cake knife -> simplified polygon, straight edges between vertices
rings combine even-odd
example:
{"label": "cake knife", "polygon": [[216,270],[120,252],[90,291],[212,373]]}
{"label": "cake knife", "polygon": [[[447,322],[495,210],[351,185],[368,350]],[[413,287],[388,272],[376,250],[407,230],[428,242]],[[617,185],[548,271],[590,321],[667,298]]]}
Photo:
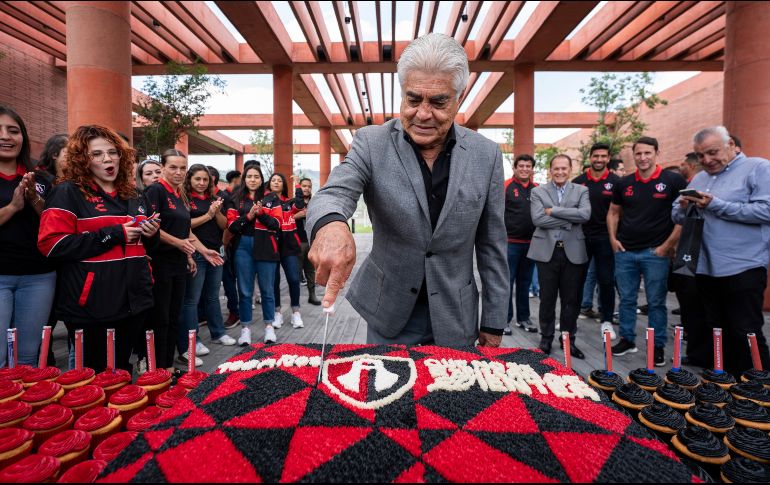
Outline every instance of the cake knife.
{"label": "cake knife", "polygon": [[327,342],[328,328],[329,315],[334,312],[334,304],[327,308],[322,308],[325,315],[325,319],[324,334],[321,352],[321,359],[318,376],[317,377],[317,384],[320,384],[322,378],[322,374],[324,366],[325,347]]}

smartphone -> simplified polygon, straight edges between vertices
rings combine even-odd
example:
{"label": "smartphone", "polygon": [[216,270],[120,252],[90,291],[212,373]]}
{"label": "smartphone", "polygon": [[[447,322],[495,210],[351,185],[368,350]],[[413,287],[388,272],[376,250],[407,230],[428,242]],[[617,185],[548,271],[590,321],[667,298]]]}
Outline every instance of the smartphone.
{"label": "smartphone", "polygon": [[692,197],[700,199],[703,198],[698,192],[697,190],[693,189],[684,189],[679,191],[680,196],[685,196]]}

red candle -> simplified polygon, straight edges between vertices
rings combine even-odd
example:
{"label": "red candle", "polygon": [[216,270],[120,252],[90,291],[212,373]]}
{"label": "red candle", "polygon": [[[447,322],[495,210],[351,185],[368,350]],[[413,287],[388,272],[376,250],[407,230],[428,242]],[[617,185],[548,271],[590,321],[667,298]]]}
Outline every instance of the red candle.
{"label": "red candle", "polygon": [[605,353],[606,369],[608,372],[612,372],[612,353],[611,346],[612,348],[610,332],[609,330],[605,330],[603,334],[605,349]]}
{"label": "red candle", "polygon": [[83,366],[83,330],[78,328],[75,332],[75,368],[78,370],[82,370]]}
{"label": "red candle", "polygon": [[196,349],[196,330],[188,330],[188,373],[193,373],[195,369]]}
{"label": "red candle", "polygon": [[756,334],[754,333],[747,334],[754,369],[761,371],[763,370],[762,362],[761,361],[758,347],[757,342]]}
{"label": "red candle", "polygon": [[683,330],[683,326],[676,326],[674,333],[674,354],[673,369],[679,369],[681,366],[681,353]]}
{"label": "red candle", "polygon": [[714,371],[723,371],[724,366],[723,365],[722,338],[722,328],[714,328],[713,331],[714,355]]}
{"label": "red candle", "polygon": [[155,350],[155,343],[154,334],[153,330],[147,330],[146,333],[147,357],[148,363],[148,371],[155,371],[156,367]]}
{"label": "red candle", "polygon": [[39,357],[38,367],[42,368],[46,367],[47,363],[47,358],[50,347],[50,344],[52,328],[51,326],[44,326],[42,332],[42,342]]}
{"label": "red candle", "polygon": [[572,369],[571,364],[571,357],[570,336],[569,332],[564,331],[562,334],[562,339],[564,350],[565,364],[568,369]]}
{"label": "red candle", "polygon": [[107,342],[106,340],[107,348],[107,368],[112,370],[112,372],[115,372],[115,329],[109,328],[111,329],[107,329]]}
{"label": "red candle", "polygon": [[647,344],[647,368],[648,372],[653,373],[654,371],[654,328],[647,328],[646,336]]}

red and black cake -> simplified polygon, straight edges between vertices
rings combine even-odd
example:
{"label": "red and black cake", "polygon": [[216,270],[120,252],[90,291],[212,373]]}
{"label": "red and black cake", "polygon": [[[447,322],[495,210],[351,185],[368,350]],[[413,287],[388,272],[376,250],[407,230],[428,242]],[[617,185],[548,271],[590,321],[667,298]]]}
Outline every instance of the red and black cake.
{"label": "red and black cake", "polygon": [[159,422],[141,433],[107,465],[99,477],[106,481],[171,482],[311,481],[475,481],[687,482],[698,481],[672,451],[622,410],[557,361],[540,352],[522,349],[411,347],[396,345],[328,345],[321,384],[316,384],[321,362],[319,344],[258,344],[223,365],[161,416]]}

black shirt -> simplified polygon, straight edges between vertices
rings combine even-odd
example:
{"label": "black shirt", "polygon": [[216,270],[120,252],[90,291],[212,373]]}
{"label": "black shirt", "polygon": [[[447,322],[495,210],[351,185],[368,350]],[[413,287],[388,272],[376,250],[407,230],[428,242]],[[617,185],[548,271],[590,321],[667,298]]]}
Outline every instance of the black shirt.
{"label": "black shirt", "polygon": [[[218,250],[222,244],[222,240],[223,232],[217,224],[216,219],[212,219],[192,229],[193,234],[197,237],[206,248],[211,249]],[[190,193],[190,217],[193,219],[206,215],[211,205],[217,199],[211,197],[200,195],[196,193]],[[221,212],[225,214],[224,203]]]}
{"label": "black shirt", "polygon": [[613,188],[620,178],[605,168],[604,173],[598,178],[593,178],[590,169],[573,180],[573,183],[588,187],[591,210],[591,216],[588,222],[583,225],[583,231],[586,239],[593,240],[605,240],[609,238],[609,235],[606,223],[606,218],[613,196]]}
{"label": "black shirt", "polygon": [[640,176],[638,170],[633,174],[621,178],[614,186],[612,203],[622,206],[622,213],[619,224],[617,238],[627,250],[639,250],[656,247],[665,242],[673,230],[674,224],[671,218],[672,203],[679,195],[679,191],[687,187],[687,182],[681,175],[668,171],[664,171],[659,165],[650,178],[644,181]]}
{"label": "black shirt", "polygon": [[[175,191],[163,178],[146,188],[145,196],[152,213],[160,213],[161,223],[160,229],[170,235],[180,239],[185,239],[189,238],[191,226],[191,219],[189,210],[185,205],[180,193]],[[154,265],[161,261],[186,267],[187,258],[185,254],[171,245],[160,243],[157,248],[150,252]]]}
{"label": "black shirt", "polygon": [[538,185],[531,180],[524,184],[514,177],[505,182],[505,222],[508,240],[509,243],[530,243],[535,229],[531,216],[530,203],[530,197],[532,189]]}
{"label": "black shirt", "polygon": [[427,163],[421,153],[420,147],[416,145],[408,134],[404,130],[404,138],[412,147],[419,164],[426,192],[432,229],[435,229],[442,209],[445,203],[449,180],[451,153],[453,148],[456,143],[456,139],[454,125],[452,125],[447,135],[446,141],[443,149],[434,162],[432,168],[429,168]]}
{"label": "black shirt", "polygon": [[[308,243],[308,236],[306,232],[306,217],[301,217],[303,218],[295,219],[297,229],[297,233],[302,243]],[[309,199],[306,203],[306,206],[309,202]]]}
{"label": "black shirt", "polygon": [[[40,217],[30,203],[25,201],[23,209],[17,212],[4,224],[0,226],[0,274],[7,275],[24,275],[48,273],[55,270],[54,264],[42,255],[37,247]],[[0,207],[4,207],[10,204],[14,191],[18,186],[27,170],[23,165],[19,164],[15,174],[8,176],[0,174]],[[35,172],[36,192],[44,198],[51,189],[50,179]]]}

